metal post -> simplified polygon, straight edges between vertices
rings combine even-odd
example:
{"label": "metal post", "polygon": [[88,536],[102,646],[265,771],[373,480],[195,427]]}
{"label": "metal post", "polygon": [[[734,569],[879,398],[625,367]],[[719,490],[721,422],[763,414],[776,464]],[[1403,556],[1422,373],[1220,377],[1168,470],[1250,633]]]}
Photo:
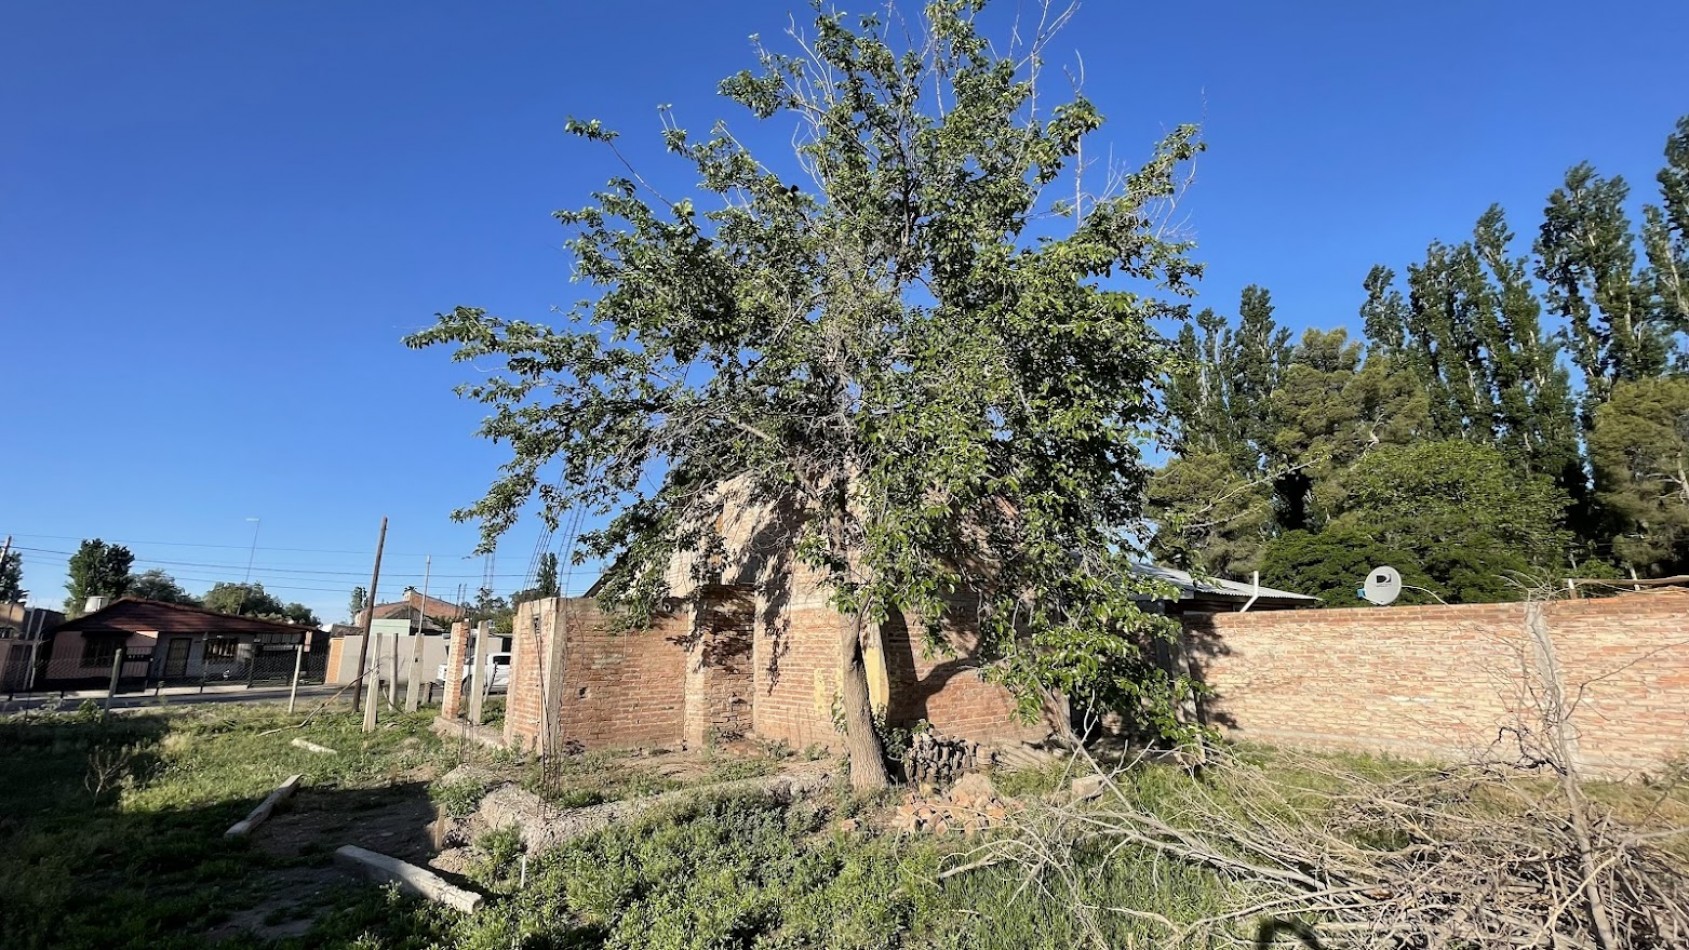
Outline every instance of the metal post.
{"label": "metal post", "polygon": [[290,689],[288,711],[291,715],[294,711],[296,698],[302,667],[304,648],[304,643],[302,642],[296,645],[296,659]]}
{"label": "metal post", "polygon": [[114,654],[113,662],[104,710],[108,714],[118,687],[122,666],[126,657],[126,646],[118,646]]}
{"label": "metal post", "polygon": [[[371,635],[374,607],[377,601],[377,590],[388,519],[383,516],[370,586],[367,597],[367,606],[364,617],[357,674],[352,700],[352,707],[355,712],[359,707],[365,684],[363,678],[367,673],[367,656]],[[366,714],[366,719],[372,718]]]}
{"label": "metal post", "polygon": [[249,690],[253,687],[254,681],[254,677],[258,659],[261,653],[261,644],[255,639],[251,645],[252,649],[249,656],[248,673],[246,686]]}

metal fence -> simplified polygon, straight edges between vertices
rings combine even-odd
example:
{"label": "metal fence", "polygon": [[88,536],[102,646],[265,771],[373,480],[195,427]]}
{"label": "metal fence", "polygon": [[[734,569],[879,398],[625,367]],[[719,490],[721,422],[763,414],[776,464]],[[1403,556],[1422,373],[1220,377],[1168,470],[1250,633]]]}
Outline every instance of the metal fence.
{"label": "metal fence", "polygon": [[0,695],[7,699],[101,691],[117,695],[186,690],[201,692],[214,687],[281,687],[293,683],[297,664],[299,685],[317,685],[325,682],[327,651],[306,652],[300,643],[267,643],[243,641],[219,647],[214,655],[206,644],[198,645],[194,663],[151,646],[131,647],[117,639],[84,638],[80,641],[57,646],[50,640],[0,641]]}

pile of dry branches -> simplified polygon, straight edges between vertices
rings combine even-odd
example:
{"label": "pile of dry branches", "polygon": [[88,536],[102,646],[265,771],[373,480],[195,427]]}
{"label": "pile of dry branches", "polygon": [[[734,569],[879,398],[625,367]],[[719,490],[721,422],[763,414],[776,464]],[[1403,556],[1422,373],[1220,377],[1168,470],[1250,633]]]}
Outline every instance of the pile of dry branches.
{"label": "pile of dry branches", "polygon": [[[1386,776],[1329,758],[1274,756],[1269,767],[1222,753],[1211,756],[1199,776],[1146,798],[1130,781],[1140,763],[1108,771],[1104,798],[1031,812],[1014,835],[987,843],[969,864],[1020,863],[1032,881],[1067,900],[1098,947],[1108,946],[1108,915],[1132,916],[1154,928],[1170,945],[1266,945],[1283,933],[1309,946],[1412,947],[1689,948],[1689,862],[1670,846],[1689,842],[1674,788],[1654,788],[1628,796],[1630,814],[1564,795],[1563,785],[1498,767],[1471,766]],[[1112,858],[1131,856],[1201,865],[1227,882],[1232,908],[1200,920],[1175,921],[1152,908],[1095,906],[1083,878],[1100,848]]]}

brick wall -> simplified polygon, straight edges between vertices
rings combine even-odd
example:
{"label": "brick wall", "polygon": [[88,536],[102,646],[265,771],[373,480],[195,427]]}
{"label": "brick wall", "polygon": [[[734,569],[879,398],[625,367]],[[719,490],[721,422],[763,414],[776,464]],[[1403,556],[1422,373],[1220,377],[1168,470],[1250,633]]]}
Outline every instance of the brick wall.
{"label": "brick wall", "polygon": [[[755,694],[753,716],[756,734],[802,748],[814,743],[837,749],[843,745],[832,719],[834,697],[838,695],[841,654],[840,617],[827,603],[827,595],[813,576],[798,571],[790,588],[760,595],[753,660]],[[961,602],[941,631],[954,653],[927,651],[922,624],[911,618],[893,619],[879,633],[890,690],[889,720],[898,725],[926,718],[940,733],[992,744],[1042,739],[1051,729],[1048,722],[1027,726],[1012,719],[1014,701],[1006,689],[983,680],[974,653],[978,632],[964,620],[970,611]]]}
{"label": "brick wall", "polygon": [[[645,746],[673,746],[682,742],[686,650],[684,643],[691,626],[690,613],[658,618],[649,629],[629,633],[617,632],[589,598],[553,598],[526,605],[516,618],[512,679],[507,705],[506,742],[530,748],[554,741],[559,747],[576,742],[588,749]],[[537,630],[532,617],[539,616]]]}
{"label": "brick wall", "polygon": [[465,620],[452,624],[446,662],[446,673],[440,717],[447,719],[457,719],[463,715],[463,677],[469,640],[470,626]]}
{"label": "brick wall", "polygon": [[335,685],[348,682],[351,680],[339,676],[343,656],[345,649],[345,637],[334,637],[330,639],[325,666],[325,683]]}
{"label": "brick wall", "polygon": [[559,695],[562,687],[561,662],[562,640],[556,636],[561,608],[558,597],[525,602],[518,606],[513,624],[511,672],[507,691],[504,736],[506,745],[543,753],[557,749],[556,716],[547,716],[548,701]]}
{"label": "brick wall", "polygon": [[1028,725],[1014,719],[1015,700],[1005,687],[985,681],[981,664],[977,658],[978,630],[972,623],[956,619],[970,617],[974,604],[957,602],[943,624],[940,633],[949,651],[928,648],[926,631],[916,617],[898,618],[882,627],[880,632],[890,686],[889,718],[893,723],[908,724],[925,718],[944,734],[989,744],[1041,740],[1050,732],[1056,718],[1065,714],[1064,710],[1047,710],[1043,721]]}
{"label": "brick wall", "polygon": [[752,703],[754,692],[753,660],[755,616],[755,598],[751,592],[722,587],[710,588],[694,611],[694,630],[687,647],[684,699],[684,740],[690,745],[703,745],[714,735],[719,737],[744,736],[753,730]]}
{"label": "brick wall", "polygon": [[[1522,604],[1288,611],[1188,616],[1185,656],[1217,696],[1203,705],[1208,718],[1237,737],[1293,746],[1382,752],[1406,757],[1445,758],[1506,753],[1496,740],[1502,728],[1533,708],[1528,689],[1537,682]],[[1664,591],[1599,599],[1554,602],[1543,610],[1568,696],[1577,701],[1572,720],[1581,761],[1587,768],[1615,774],[1646,768],[1689,750],[1689,592]]]}

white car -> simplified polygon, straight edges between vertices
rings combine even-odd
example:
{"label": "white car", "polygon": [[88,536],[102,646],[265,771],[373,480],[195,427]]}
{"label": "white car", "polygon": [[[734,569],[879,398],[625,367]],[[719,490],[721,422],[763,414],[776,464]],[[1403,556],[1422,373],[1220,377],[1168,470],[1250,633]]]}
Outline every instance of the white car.
{"label": "white car", "polygon": [[[493,653],[486,656],[483,677],[483,682],[487,692],[504,692],[508,689],[511,667],[511,653]],[[471,682],[470,664],[466,662],[464,667],[462,683],[464,688],[469,689]],[[442,663],[437,669],[436,682],[442,684],[446,681],[447,665]]]}

